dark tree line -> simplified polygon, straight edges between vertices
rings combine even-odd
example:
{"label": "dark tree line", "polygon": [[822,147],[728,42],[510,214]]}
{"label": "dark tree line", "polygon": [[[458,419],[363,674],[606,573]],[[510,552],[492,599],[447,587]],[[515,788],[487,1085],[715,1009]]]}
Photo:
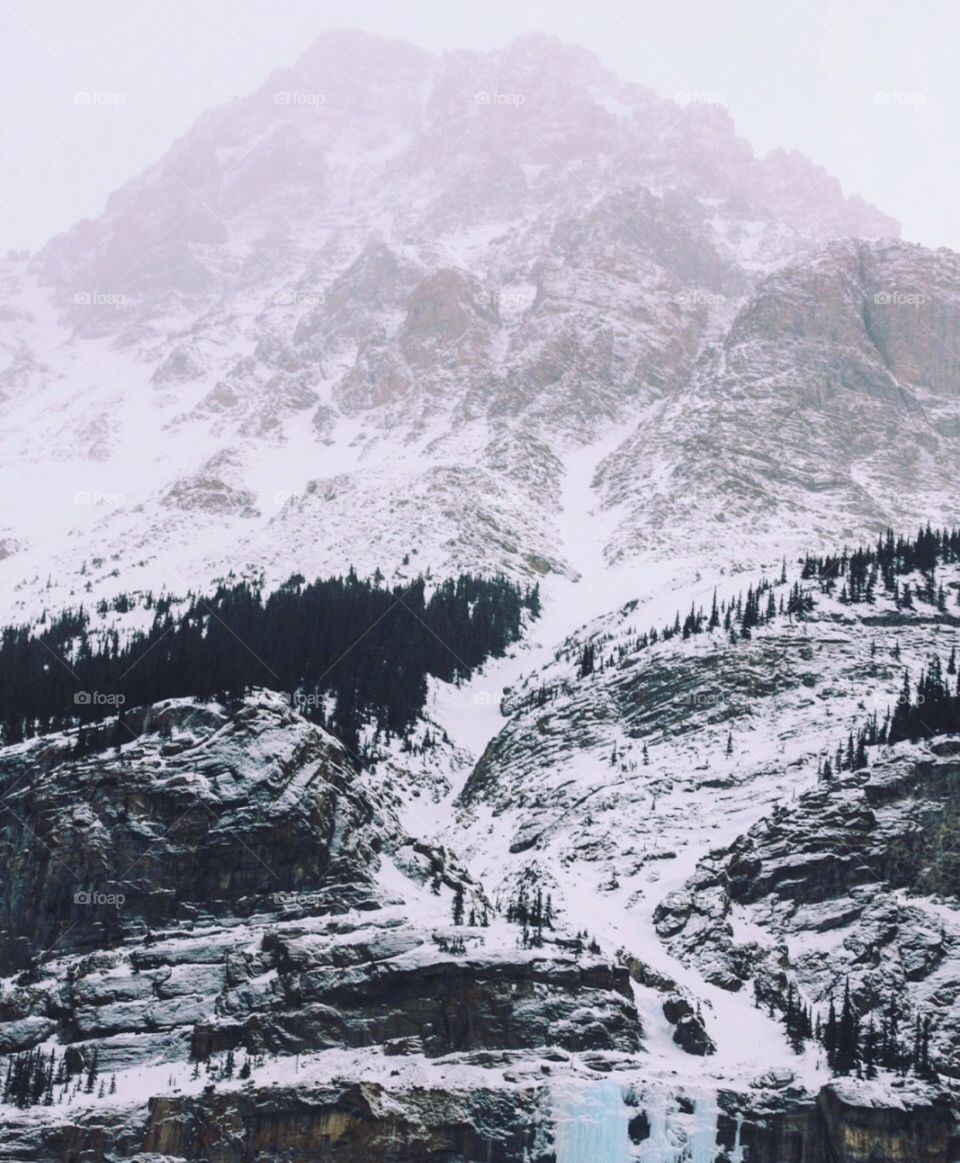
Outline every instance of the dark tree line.
{"label": "dark tree line", "polygon": [[811,1008],[803,1004],[792,982],[788,991],[783,1017],[783,1021],[789,1043],[796,1053],[801,1053],[807,1041],[813,1037],[815,1030]]}
{"label": "dark tree line", "polygon": [[620,649],[621,657],[630,652],[643,649],[658,642],[680,637],[685,640],[693,636],[722,630],[733,642],[750,638],[754,629],[767,625],[782,617],[802,620],[815,608],[813,596],[798,582],[777,597],[776,588],[787,586],[785,567],[777,583],[764,577],[733,598],[718,601],[714,591],[709,613],[693,604],[683,618],[678,610],[672,623],[659,631],[654,627]]}
{"label": "dark tree line", "polygon": [[956,675],[956,657],[952,654],[945,673],[939,657],[933,656],[927,668],[920,674],[914,694],[910,690],[909,674],[905,671],[902,693],[893,710],[886,742],[895,743],[905,740],[914,741],[960,731],[960,684]]}
{"label": "dark tree line", "polygon": [[929,1016],[916,1015],[912,1023],[906,1023],[904,1009],[892,991],[882,1008],[879,1025],[871,1012],[866,1022],[859,1014],[847,981],[839,1010],[831,997],[825,1022],[818,1016],[814,1022],[811,1008],[803,1004],[793,984],[789,988],[782,1018],[791,1047],[799,1054],[812,1039],[823,1046],[830,1070],[835,1074],[874,1078],[880,1068],[904,1075],[911,1071],[921,1078],[935,1077],[930,1054],[932,1023]]}
{"label": "dark tree line", "polygon": [[531,891],[525,883],[521,883],[518,892],[508,903],[506,911],[506,918],[508,922],[517,924],[525,928],[540,930],[544,928],[553,928],[553,913],[552,898],[550,894],[544,895],[539,884]]}
{"label": "dark tree line", "polygon": [[64,1073],[62,1059],[58,1070],[55,1051],[47,1055],[38,1049],[24,1052],[9,1059],[4,1083],[3,1094],[4,1101],[22,1108],[38,1104],[52,1105],[54,1099],[54,1085],[63,1083]]}
{"label": "dark tree line", "polygon": [[867,747],[894,744],[905,741],[915,742],[948,734],[960,733],[960,678],[954,649],[945,669],[939,657],[933,656],[927,668],[922,671],[915,686],[911,685],[909,672],[905,671],[900,696],[880,723],[875,712],[856,733],[850,732],[845,743],[838,744],[834,757],[827,757],[820,769],[821,778],[830,779],[836,772],[860,770],[868,766]]}
{"label": "dark tree line", "polygon": [[[947,603],[945,590],[935,577],[936,566],[960,561],[960,528],[934,531],[928,526],[911,539],[887,531],[874,547],[862,547],[832,555],[807,555],[803,560],[800,579],[777,597],[775,589],[787,586],[786,561],[776,582],[764,578],[734,598],[718,602],[715,592],[709,613],[694,604],[684,616],[678,611],[672,623],[660,630],[655,627],[619,647],[620,658],[661,641],[723,630],[733,642],[751,637],[751,631],[784,616],[801,621],[816,608],[815,597],[806,583],[817,582],[823,593],[833,594],[840,583],[839,600],[853,604],[874,601],[880,586],[902,608],[913,608],[915,598],[945,611]],[[580,678],[603,666],[596,658],[596,648],[592,645],[588,668],[581,665]],[[899,578],[919,572],[923,580],[913,588]]]}
{"label": "dark tree line", "polygon": [[[55,1048],[47,1054],[40,1047],[19,1053],[8,1058],[2,1093],[4,1102],[23,1108],[40,1104],[50,1106],[55,1102],[55,1088],[60,1092],[57,1102],[63,1099],[71,1084],[89,1094],[97,1093],[101,1099],[108,1092],[105,1080],[100,1079],[99,1054],[96,1047],[87,1063],[78,1062],[72,1070],[68,1068],[67,1056],[58,1057]],[[116,1093],[116,1077],[111,1075],[109,1090],[110,1095]]]}
{"label": "dark tree line", "polygon": [[[901,608],[913,608],[915,598],[942,609],[946,609],[946,593],[936,582],[935,572],[938,565],[960,561],[960,528],[934,531],[929,525],[912,538],[896,537],[891,529],[872,547],[863,547],[833,555],[808,555],[803,562],[802,579],[818,581],[823,592],[834,593],[839,585],[838,599],[853,604],[874,602],[880,587]],[[922,580],[915,588],[908,582],[901,584],[900,577],[920,572]]]}
{"label": "dark tree line", "polygon": [[544,945],[543,930],[554,930],[555,917],[551,893],[543,891],[539,874],[535,869],[527,868],[516,889],[507,900],[504,912],[507,921],[520,927],[521,933],[519,944],[523,948],[538,948]]}
{"label": "dark tree line", "polygon": [[[814,595],[803,582],[818,581],[821,591],[832,595],[840,582],[839,600],[850,603],[873,602],[880,585],[903,608],[912,608],[915,597],[944,611],[947,603],[943,586],[936,583],[936,566],[960,561],[960,529],[934,531],[928,526],[912,538],[896,537],[890,529],[873,548],[864,547],[826,556],[807,555],[803,561],[800,580],[777,598],[774,588],[787,586],[786,561],[776,582],[764,578],[734,598],[718,602],[715,593],[709,613],[693,604],[684,617],[678,610],[672,623],[659,632],[655,627],[619,648],[620,657],[673,637],[689,637],[722,629],[734,641],[750,637],[752,630],[784,616],[801,621],[816,608]],[[914,590],[908,583],[900,584],[900,577],[918,572],[924,577]],[[591,654],[591,672],[596,662]]]}
{"label": "dark tree line", "polygon": [[[801,578],[788,588],[785,559],[778,580],[763,578],[735,597],[718,602],[715,592],[709,611],[694,603],[686,613],[677,612],[673,622],[660,629],[655,627],[618,645],[615,652],[604,658],[602,648],[613,636],[600,634],[581,647],[577,655],[577,678],[584,678],[658,642],[723,631],[733,643],[751,637],[753,630],[783,617],[801,621],[817,607],[810,583],[818,583],[820,591],[849,604],[874,603],[881,588],[902,609],[913,609],[916,602],[924,602],[944,612],[947,607],[947,593],[936,577],[936,566],[960,561],[960,529],[936,531],[927,526],[911,538],[895,535],[891,529],[872,546],[830,555],[807,555],[802,561]],[[540,706],[556,695],[556,689],[544,688],[532,697]],[[901,577],[920,572],[921,582],[901,582]]]}
{"label": "dark tree line", "polygon": [[[577,680],[582,680],[615,666],[648,647],[678,637],[684,640],[703,634],[723,633],[733,644],[752,637],[753,631],[784,617],[799,621],[805,619],[815,608],[814,596],[798,582],[787,588],[786,561],[776,582],[763,578],[734,597],[718,601],[715,590],[709,612],[694,603],[683,617],[677,611],[673,622],[660,629],[654,627],[613,646],[605,653],[603,648],[614,641],[613,633],[596,635],[579,647],[569,646],[556,652],[555,659],[575,660]],[[543,707],[563,693],[568,695],[573,688],[567,680],[538,687],[523,699],[521,706]]]}
{"label": "dark tree line", "polygon": [[[948,604],[944,585],[937,582],[936,567],[960,561],[960,529],[933,530],[928,526],[913,538],[895,537],[891,530],[875,546],[825,557],[807,556],[803,566],[803,578],[818,580],[823,590],[830,593],[841,583],[840,600],[850,603],[872,603],[881,587],[900,609],[913,609],[918,601],[945,612]],[[900,696],[880,723],[875,714],[822,764],[821,774],[828,779],[837,771],[866,768],[868,746],[921,740],[960,732],[960,687],[955,647],[945,667],[940,658],[933,656],[914,686],[905,670]],[[912,585],[900,579],[919,572],[921,580]],[[897,646],[895,658],[901,657]]]}
{"label": "dark tree line", "polygon": [[[693,636],[723,632],[733,643],[750,638],[754,629],[765,626],[782,617],[803,620],[815,607],[814,597],[798,582],[777,595],[776,589],[787,585],[786,563],[777,582],[764,578],[734,597],[718,601],[715,591],[709,612],[693,603],[684,616],[678,610],[673,621],[661,629],[654,627],[618,645],[616,651],[604,657],[603,648],[614,637],[609,634],[595,636],[581,647],[576,655],[576,678],[585,679],[659,642],[665,642],[677,637],[686,640]],[[532,693],[526,701],[529,705],[542,706],[556,697],[560,690],[570,690],[565,683],[550,687],[544,686]],[[557,657],[570,656],[568,651],[558,653]]]}
{"label": "dark tree line", "polygon": [[[289,693],[303,714],[326,725],[356,752],[360,749],[360,731],[369,724],[387,737],[405,737],[425,704],[428,675],[450,682],[464,679],[490,656],[499,657],[521,633],[524,612],[539,613],[538,588],[523,591],[502,577],[486,578],[464,575],[444,582],[429,592],[423,577],[407,588],[384,588],[379,577],[361,581],[352,570],[349,575],[307,583],[297,575],[268,596],[249,582],[221,586],[210,596],[189,595],[179,610],[168,599],[153,603],[152,627],[122,641],[117,631],[95,631],[85,610],[69,610],[35,628],[13,625],[0,632],[0,734],[4,743],[80,724],[81,728],[110,717],[122,718],[126,709],[173,697],[236,699],[256,685]],[[118,723],[117,740],[126,742],[131,736]],[[125,596],[119,609],[137,605]]]}

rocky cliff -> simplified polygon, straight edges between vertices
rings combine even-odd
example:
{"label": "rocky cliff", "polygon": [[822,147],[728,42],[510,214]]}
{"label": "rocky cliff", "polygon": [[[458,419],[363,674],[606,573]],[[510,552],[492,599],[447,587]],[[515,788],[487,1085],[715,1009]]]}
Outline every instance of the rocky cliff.
{"label": "rocky cliff", "polygon": [[[4,937],[0,952],[0,1045],[6,1057],[8,1089],[16,1064],[38,1049],[52,1062],[48,1102],[29,1107],[6,1131],[10,1158],[120,1158],[133,1149],[188,1158],[260,1158],[269,1149],[306,1150],[316,1139],[318,1158],[353,1158],[385,1141],[469,1153],[488,1138],[507,1160],[530,1132],[515,1101],[498,1092],[445,1095],[468,1080],[535,1078],[595,1055],[599,1069],[641,1049],[643,1038],[626,968],[598,955],[575,954],[552,942],[518,950],[514,928],[489,915],[483,892],[446,853],[408,835],[386,807],[372,799],[337,742],[295,714],[282,698],[265,692],[231,708],[173,700],[130,715],[98,733],[67,732],[5,750],[0,762],[7,813],[0,834],[4,853]],[[301,1058],[314,1081],[304,1090],[245,1092],[299,1071]],[[485,919],[454,927],[450,901],[455,890]],[[392,1093],[411,1085],[410,1077],[434,1079],[435,1098]],[[344,1074],[341,1089],[309,1089],[330,1070]],[[78,1106],[75,1126],[64,1121],[69,1105]]]}

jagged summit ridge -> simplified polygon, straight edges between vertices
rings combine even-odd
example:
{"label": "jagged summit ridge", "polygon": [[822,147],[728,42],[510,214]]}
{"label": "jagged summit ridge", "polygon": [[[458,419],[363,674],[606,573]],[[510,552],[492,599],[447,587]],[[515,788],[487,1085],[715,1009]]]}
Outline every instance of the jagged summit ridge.
{"label": "jagged summit ridge", "polygon": [[[534,34],[495,52],[431,53],[369,34],[338,31],[322,35],[294,65],[271,74],[258,91],[203,116],[160,160],[111,196],[105,214],[56,238],[28,264],[14,261],[5,274],[6,299],[17,304],[5,342],[4,437],[11,483],[28,480],[27,502],[0,532],[11,551],[2,566],[20,612],[35,612],[48,575],[62,603],[77,595],[58,583],[83,567],[80,552],[112,565],[89,578],[93,593],[109,595],[117,577],[159,589],[173,574],[205,586],[229,565],[283,579],[295,568],[314,573],[346,568],[399,570],[411,552],[432,566],[575,575],[579,567],[559,551],[558,523],[577,520],[563,504],[571,454],[597,441],[597,465],[621,435],[623,472],[683,477],[694,510],[714,484],[673,460],[692,434],[674,433],[633,467],[631,457],[677,400],[683,416],[726,410],[721,394],[700,391],[701,365],[756,297],[774,298],[758,286],[764,273],[807,260],[819,244],[846,235],[896,235],[896,223],[842,193],[835,181],[795,154],[757,158],[720,107],[660,98],[640,85],[620,81],[585,50]],[[656,496],[645,513],[619,487],[582,497],[582,508],[615,506],[624,528],[604,549],[613,561],[660,537],[665,507]],[[40,506],[42,471],[31,436],[39,416],[56,417],[49,441],[65,484],[54,506]],[[855,499],[850,522],[872,521],[883,506]],[[731,486],[719,465],[715,488],[721,506]],[[753,506],[732,505],[739,519],[754,520]],[[788,501],[791,510],[810,504],[802,493]],[[709,525],[695,537],[710,546]]]}

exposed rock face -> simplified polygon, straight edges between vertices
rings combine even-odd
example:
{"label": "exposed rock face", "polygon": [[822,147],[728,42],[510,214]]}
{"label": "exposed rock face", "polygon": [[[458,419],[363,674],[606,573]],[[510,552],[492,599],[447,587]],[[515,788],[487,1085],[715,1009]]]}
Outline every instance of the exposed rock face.
{"label": "exposed rock face", "polygon": [[852,1163],[869,1163],[873,1160],[888,1158],[892,1163],[916,1159],[918,1163],[940,1163],[953,1157],[958,1149],[957,1130],[954,1114],[943,1105],[900,1110],[859,1107],[835,1088],[827,1087],[818,1097],[818,1110],[826,1135],[828,1151],[832,1151],[838,1159]]}
{"label": "exposed rock face", "polygon": [[[824,782],[800,797],[795,806],[775,812],[730,847],[703,860],[687,885],[661,902],[655,917],[658,931],[671,948],[700,967],[709,980],[732,991],[754,977],[763,996],[782,994],[785,970],[818,1005],[839,996],[848,980],[861,1014],[880,1013],[890,996],[896,996],[910,1022],[912,1007],[934,1016],[933,1046],[939,1071],[955,1075],[960,1041],[958,957],[960,953],[960,925],[948,882],[951,841],[944,827],[960,793],[960,766],[954,740],[944,739],[925,749],[901,744],[869,769]],[[767,943],[735,939],[736,914],[747,917],[768,939]],[[941,905],[936,894],[947,892],[947,902]]]}
{"label": "exposed rock face", "polygon": [[[781,1104],[781,1108],[760,1106],[752,1111],[748,1110],[740,1128],[740,1141],[752,1163],[784,1163],[785,1159],[801,1163],[946,1163],[955,1158],[958,1148],[956,1116],[941,1101],[910,1101],[897,1108],[872,1106],[868,1099],[828,1086],[822,1089],[813,1104]],[[733,1121],[721,1119],[724,1147],[732,1148],[736,1133]]]}
{"label": "exposed rock face", "polygon": [[[342,350],[355,351],[357,346],[385,334],[384,325],[388,318],[395,323],[403,317],[409,297],[424,275],[422,267],[391,247],[380,237],[371,238],[357,257],[322,294],[314,293],[320,300],[311,313],[302,317],[293,335],[293,342],[299,352],[317,359],[328,358]],[[325,282],[325,273],[320,272],[318,281]],[[309,304],[309,290],[305,289],[304,296]]]}
{"label": "exposed rock face", "polygon": [[614,539],[619,553],[630,557],[651,534],[669,543],[672,529],[698,526],[705,516],[759,541],[785,523],[780,504],[789,494],[806,510],[804,541],[835,539],[857,513],[860,528],[878,531],[888,524],[915,527],[930,516],[924,480],[930,480],[957,431],[957,355],[941,344],[960,327],[960,260],[948,251],[929,252],[900,243],[850,242],[831,244],[815,256],[768,276],[741,306],[721,339],[706,346],[695,372],[669,402],[604,464],[602,476],[608,498],[630,507]]}
{"label": "exposed rock face", "polygon": [[[546,1081],[460,1089],[455,1085],[408,1087],[335,1079],[289,1086],[254,1087],[153,1098],[144,1110],[79,1115],[71,1121],[41,1119],[16,1128],[0,1127],[0,1144],[6,1160],[43,1163],[176,1160],[198,1163],[264,1163],[281,1158],[308,1158],[338,1163],[363,1163],[371,1157],[402,1163],[467,1163],[480,1158],[495,1163],[556,1163],[555,1140],[549,1130],[550,1088]],[[866,1096],[826,1087],[813,1099],[724,1094],[716,1121],[715,1158],[720,1163],[746,1157],[757,1163],[952,1163],[959,1141],[954,1116],[942,1103],[913,1095],[897,1108],[876,1108]],[[623,1158],[628,1159],[631,1145],[657,1149],[665,1144],[650,1141],[655,1127],[663,1127],[664,1112],[624,1084],[623,1093],[629,1103],[611,1141],[603,1127],[596,1134],[606,1143],[622,1141]],[[696,1123],[695,1102],[680,1094],[668,1097],[666,1108],[677,1115],[670,1149],[682,1152]],[[598,1084],[585,1082],[585,1095]]]}
{"label": "exposed rock face", "polygon": [[536,1095],[515,1090],[500,1094],[480,1091],[459,1095],[441,1091],[391,1094],[370,1086],[331,1085],[317,1090],[275,1090],[238,1095],[223,1095],[197,1100],[153,1100],[142,1142],[143,1152],[194,1160],[216,1160],[220,1163],[251,1163],[269,1158],[309,1158],[347,1163],[365,1163],[372,1158],[401,1163],[417,1160],[466,1160],[480,1158],[495,1163],[512,1163],[523,1158],[535,1163],[548,1163],[549,1156],[532,1150],[536,1137]]}
{"label": "exposed rock face", "polygon": [[194,511],[204,514],[218,514],[225,517],[235,515],[252,518],[260,515],[256,505],[256,495],[240,483],[242,476],[242,461],[240,456],[232,450],[224,450],[213,457],[194,474],[178,481],[166,494],[165,501],[168,505],[187,511]]}
{"label": "exposed rock face", "polygon": [[185,347],[174,347],[166,356],[156,369],[151,377],[151,382],[157,387],[163,388],[169,385],[195,381],[203,377],[204,370],[195,353]]}
{"label": "exposed rock face", "polygon": [[676,1028],[672,1039],[688,1053],[699,1056],[715,1053],[716,1047],[704,1027],[702,1019],[698,1016],[693,1007],[685,998],[671,997],[664,1002],[663,1009],[664,1015]]}
{"label": "exposed rock face", "polygon": [[344,757],[335,741],[285,708],[279,696],[265,696],[267,704],[242,707],[231,717],[216,709],[176,703],[131,713],[125,723],[96,729],[101,746],[85,757],[74,758],[75,735],[40,739],[3,754],[0,777],[9,806],[0,835],[6,870],[2,900],[0,958],[6,972],[23,967],[53,945],[62,951],[109,947],[184,919],[241,917],[271,904],[275,893],[335,890],[342,908],[370,893],[374,837],[363,829],[372,817],[371,807],[352,789]]}
{"label": "exposed rock face", "polygon": [[[122,1097],[65,1122],[59,1103],[22,1112],[5,1133],[10,1159],[131,1158],[139,1151],[195,1159],[260,1159],[272,1141],[340,1161],[393,1141],[397,1153],[422,1148],[424,1159],[480,1151],[507,1161],[528,1141],[529,1098],[489,1094],[479,1064],[510,1066],[541,1079],[540,1062],[638,1053],[643,1039],[626,969],[600,956],[574,955],[553,944],[521,951],[511,928],[450,925],[449,905],[423,887],[427,879],[479,892],[440,851],[412,839],[363,785],[333,738],[295,714],[280,696],[262,692],[231,709],[176,700],[126,714],[122,723],[35,740],[0,754],[7,817],[0,831],[4,868],[0,954],[0,1054],[12,1055],[45,1043],[64,1055],[69,1068],[120,1076]],[[202,1084],[188,1062],[223,1061],[229,1053],[250,1061],[281,1060],[285,1081],[299,1055],[317,1064],[325,1053],[347,1074],[343,1087],[200,1098]],[[379,1098],[379,1076],[417,1075],[434,1062],[453,1073],[444,1093]],[[479,1083],[459,1095],[456,1069],[473,1070]],[[131,1081],[156,1069],[148,1089]]]}
{"label": "exposed rock face", "polygon": [[324,1084],[212,1093],[193,1098],[167,1097],[152,1099],[147,1108],[133,1116],[81,1117],[71,1123],[35,1124],[14,1137],[0,1127],[0,1142],[5,1159],[41,1163],[136,1161],[183,1160],[208,1163],[263,1163],[278,1159],[307,1159],[343,1163],[365,1163],[372,1158],[404,1163],[432,1160],[458,1161],[482,1158],[493,1163],[551,1163],[553,1155],[536,1147],[542,1104],[541,1087],[511,1087],[498,1091],[479,1088],[463,1093],[425,1087],[409,1090],[334,1080]]}

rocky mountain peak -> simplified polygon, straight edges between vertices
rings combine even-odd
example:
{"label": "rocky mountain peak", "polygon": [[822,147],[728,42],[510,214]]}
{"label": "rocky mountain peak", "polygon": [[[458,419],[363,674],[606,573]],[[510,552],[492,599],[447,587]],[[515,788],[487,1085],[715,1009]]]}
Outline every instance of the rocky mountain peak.
{"label": "rocky mountain peak", "polygon": [[342,81],[372,74],[409,78],[427,73],[435,56],[402,39],[390,38],[359,29],[340,28],[323,30],[298,58],[293,68],[307,76],[319,76],[339,72]]}

